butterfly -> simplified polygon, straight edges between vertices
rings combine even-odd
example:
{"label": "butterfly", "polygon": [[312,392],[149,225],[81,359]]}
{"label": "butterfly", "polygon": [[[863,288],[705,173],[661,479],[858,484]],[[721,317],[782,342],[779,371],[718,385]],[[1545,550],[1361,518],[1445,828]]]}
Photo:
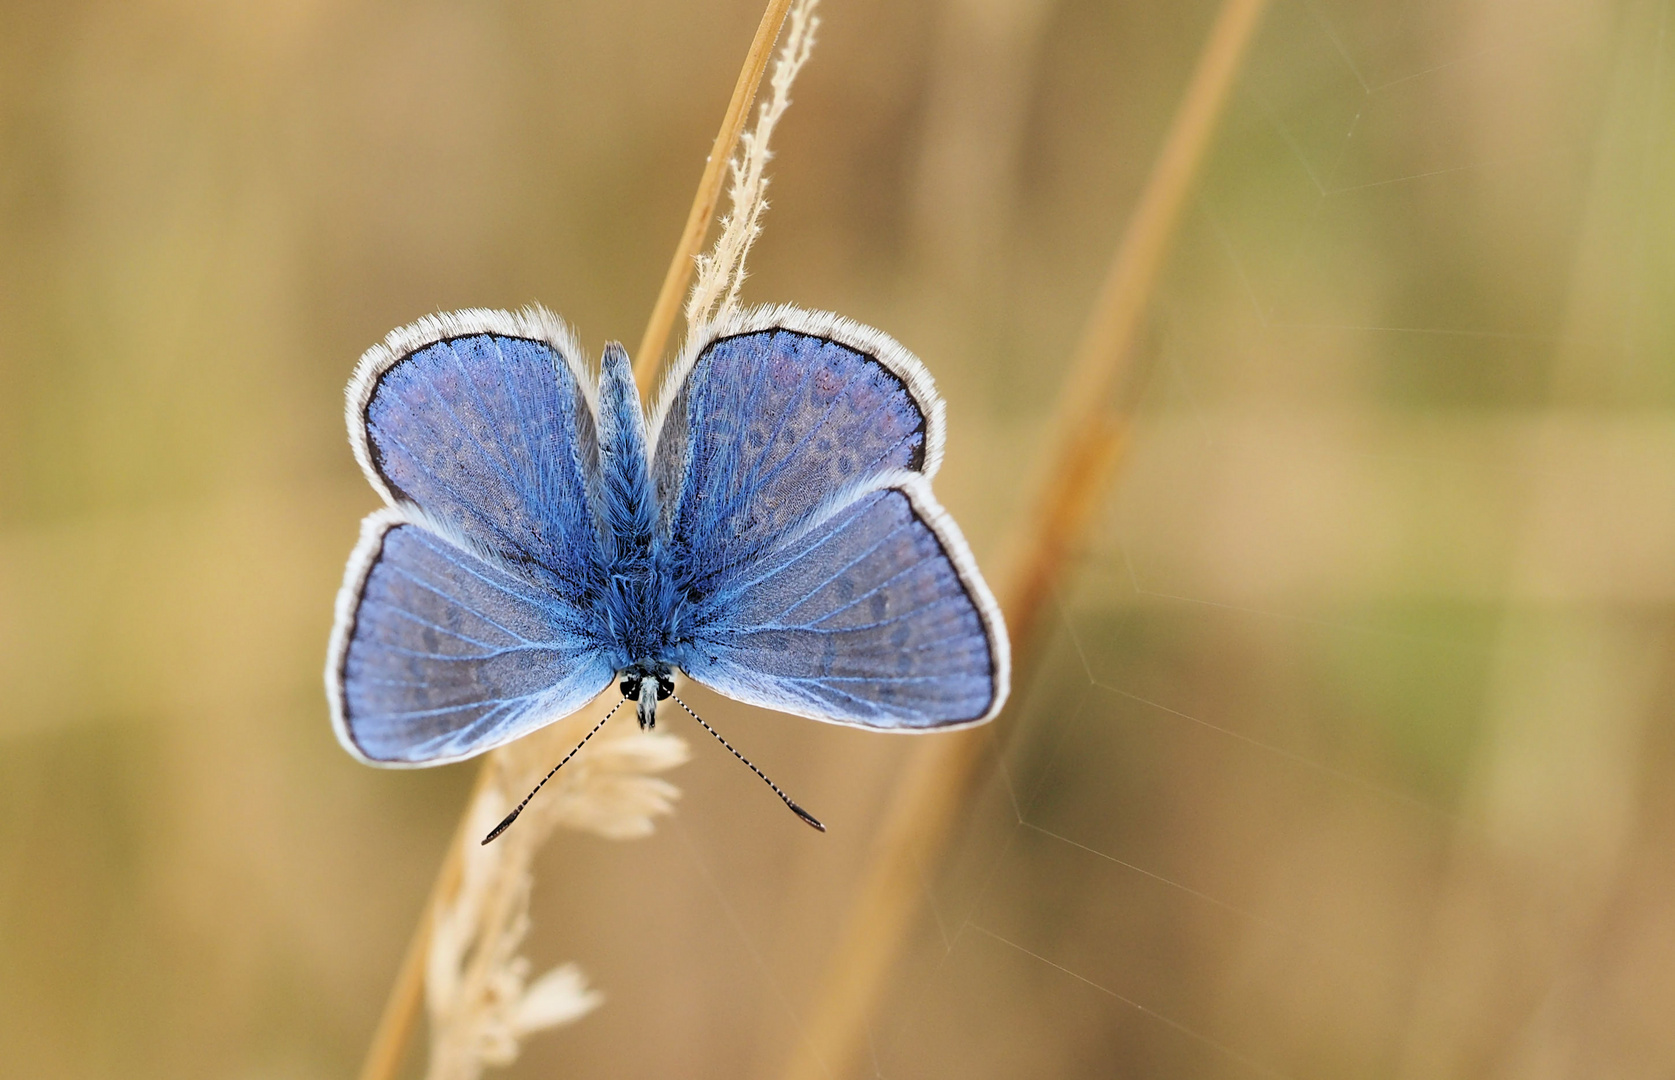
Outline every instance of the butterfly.
{"label": "butterfly", "polygon": [[[348,753],[368,764],[411,768],[460,761],[505,744],[582,708],[615,681],[649,728],[678,671],[729,698],[817,720],[901,733],[945,730],[992,719],[1009,693],[1009,645],[1001,614],[959,530],[930,491],[944,446],[944,407],[923,364],[889,336],[840,316],[783,306],[740,311],[691,340],[669,373],[655,408],[645,416],[624,348],[609,344],[595,376],[567,324],[545,309],[466,310],[429,316],[393,332],[363,355],[348,388],[346,416],[354,456],[385,505],[364,520],[338,595],[325,679],[335,733]],[[774,791],[811,824],[820,825],[775,787]]]}

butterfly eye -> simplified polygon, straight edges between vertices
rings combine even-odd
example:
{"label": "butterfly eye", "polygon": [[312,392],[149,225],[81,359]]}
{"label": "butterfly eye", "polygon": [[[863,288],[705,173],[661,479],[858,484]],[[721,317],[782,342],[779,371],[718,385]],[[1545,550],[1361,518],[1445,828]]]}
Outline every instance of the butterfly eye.
{"label": "butterfly eye", "polygon": [[657,699],[661,701],[669,698],[672,694],[674,684],[672,675],[668,673],[660,673],[658,676]]}
{"label": "butterfly eye", "polygon": [[640,688],[638,677],[628,673],[620,680],[619,689],[622,695],[629,700],[638,700]]}

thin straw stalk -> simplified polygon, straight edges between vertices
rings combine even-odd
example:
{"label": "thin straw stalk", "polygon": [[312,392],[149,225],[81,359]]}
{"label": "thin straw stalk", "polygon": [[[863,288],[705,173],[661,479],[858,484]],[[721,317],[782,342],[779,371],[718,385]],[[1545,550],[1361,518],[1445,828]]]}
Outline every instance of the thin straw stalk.
{"label": "thin straw stalk", "polygon": [[[644,393],[652,381],[727,176],[727,167],[745,123],[776,39],[793,0],[768,0],[737,80],[698,187],[680,241],[673,256],[635,358],[635,378]],[[478,777],[406,951],[359,1074],[359,1080],[393,1080],[401,1066],[423,1000],[426,965],[439,908],[447,903],[460,886],[463,857],[462,839],[473,808],[484,795],[497,765],[492,759],[480,767]]]}
{"label": "thin straw stalk", "polygon": [[[1041,611],[1071,552],[1078,546],[1122,459],[1128,428],[1128,403],[1113,403],[1114,390],[1132,376],[1133,345],[1171,238],[1264,7],[1266,0],[1226,0],[1217,16],[1145,188],[1126,229],[1075,352],[1054,426],[1064,434],[1052,459],[1039,513],[1030,517],[1014,549],[1021,553],[1000,594],[1021,680],[1035,643]],[[964,803],[988,743],[984,732],[949,734],[920,742],[896,791],[857,898],[831,956],[823,991],[786,1075],[792,1080],[816,1080],[844,1074],[862,1044],[886,977],[914,921],[922,895],[922,868],[935,863]]]}
{"label": "thin straw stalk", "polygon": [[[388,1080],[396,1075],[404,1059],[423,997],[426,962],[438,907],[458,889],[462,872],[462,842],[468,819],[462,816],[448,845],[445,856],[406,951],[359,1074],[360,1080]],[[467,807],[474,806],[488,783],[490,771],[486,765],[479,769]]]}
{"label": "thin straw stalk", "polygon": [[772,157],[771,142],[776,126],[789,107],[791,86],[812,52],[818,20],[811,15],[819,0],[795,0],[770,82],[772,92],[759,109],[756,128],[739,136],[740,154],[728,164],[732,179],[728,194],[730,207],[711,253],[695,259],[697,276],[684,308],[689,342],[702,336],[711,323],[722,322],[735,309],[746,273],[746,262],[751,246],[761,233],[761,220],[767,206],[766,193],[769,182],[765,169]]}
{"label": "thin straw stalk", "polygon": [[769,0],[752,42],[714,142],[679,241],[634,358],[634,375],[643,395],[651,387],[699,253],[720,197],[732,154],[744,126],[777,37],[791,4],[791,0]]}

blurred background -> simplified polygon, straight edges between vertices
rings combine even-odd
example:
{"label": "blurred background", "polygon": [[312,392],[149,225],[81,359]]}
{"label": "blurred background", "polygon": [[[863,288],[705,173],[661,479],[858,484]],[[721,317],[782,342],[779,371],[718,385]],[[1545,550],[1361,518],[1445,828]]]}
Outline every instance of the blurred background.
{"label": "blurred background", "polygon": [[[1668,0],[1273,0],[1151,306],[1132,453],[1057,601],[1039,665],[1023,684],[945,864],[924,866],[924,907],[852,1077],[1670,1077],[1675,1053],[1675,44]],[[437,309],[546,303],[570,319],[589,348],[638,339],[761,6],[754,0],[7,1],[0,20],[0,1071],[12,1076],[300,1080],[353,1075],[473,775],[471,765],[393,774],[357,766],[334,743],[319,679],[335,592],[361,516],[376,506],[343,438],[341,392],[357,355],[393,327]],[[950,448],[937,488],[993,577],[1040,484],[1061,371],[1215,12],[1208,0],[824,0],[821,40],[778,139],[772,206],[746,298],[833,309],[886,329],[924,357],[949,400]],[[559,834],[541,857],[529,951],[538,970],[574,958],[609,1000],[575,1025],[534,1037],[506,1077],[776,1077],[793,1051],[908,743],[750,710],[694,689],[699,709],[832,829],[815,837],[694,728],[679,812],[646,841]]]}

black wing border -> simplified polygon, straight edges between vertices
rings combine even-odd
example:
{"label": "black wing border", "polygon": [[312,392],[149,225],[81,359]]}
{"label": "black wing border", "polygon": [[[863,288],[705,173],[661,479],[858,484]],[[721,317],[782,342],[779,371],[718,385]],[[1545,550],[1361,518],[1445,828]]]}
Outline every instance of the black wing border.
{"label": "black wing border", "polygon": [[[915,355],[886,333],[834,313],[808,310],[790,304],[749,308],[702,329],[687,342],[663,381],[649,427],[648,457],[655,463],[658,440],[685,383],[703,352],[721,340],[750,334],[783,330],[839,344],[878,364],[898,380],[918,408],[925,426],[924,452],[919,468],[883,474],[877,482],[850,487],[823,509],[822,518],[866,494],[883,489],[902,492],[917,518],[936,538],[982,623],[991,661],[991,702],[983,715],[970,720],[920,728],[868,728],[904,734],[924,734],[954,730],[985,723],[999,714],[1009,696],[1011,669],[1010,643],[1001,610],[979,569],[962,531],[933,494],[930,481],[941,466],[946,436],[945,405],[928,370]],[[806,718],[852,726],[851,721],[775,706]]]}

